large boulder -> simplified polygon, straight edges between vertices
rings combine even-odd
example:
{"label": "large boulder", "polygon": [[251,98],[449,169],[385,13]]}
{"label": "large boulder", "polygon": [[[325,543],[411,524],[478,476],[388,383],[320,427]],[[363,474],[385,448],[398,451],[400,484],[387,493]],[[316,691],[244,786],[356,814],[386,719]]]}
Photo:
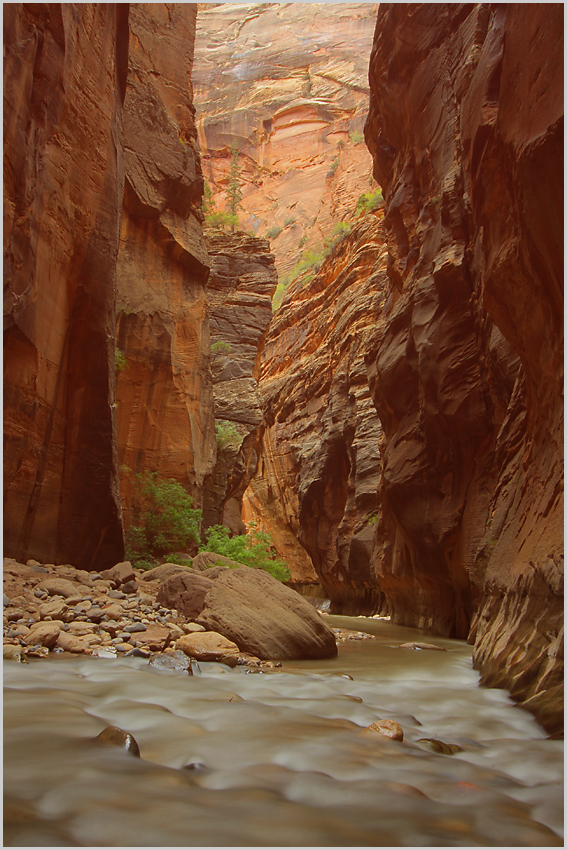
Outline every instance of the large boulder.
{"label": "large boulder", "polygon": [[156,599],[158,603],[167,608],[173,608],[191,619],[197,617],[203,609],[205,602],[205,597],[212,588],[214,583],[212,579],[193,569],[188,568],[183,571],[169,576],[160,586]]}
{"label": "large boulder", "polygon": [[237,644],[239,649],[263,659],[311,659],[333,657],[338,653],[334,635],[314,608],[296,592],[288,588],[262,570],[242,566],[239,570],[220,570],[204,600],[204,608],[195,621],[209,630],[217,632]]}

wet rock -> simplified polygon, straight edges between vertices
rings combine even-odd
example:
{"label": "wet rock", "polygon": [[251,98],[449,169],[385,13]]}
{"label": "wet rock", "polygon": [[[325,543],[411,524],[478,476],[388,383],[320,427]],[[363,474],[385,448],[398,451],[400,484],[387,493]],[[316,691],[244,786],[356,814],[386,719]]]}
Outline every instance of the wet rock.
{"label": "wet rock", "polygon": [[216,631],[235,643],[242,650],[263,659],[302,659],[335,657],[337,653],[337,645],[333,634],[313,607],[296,592],[286,587],[264,571],[242,567],[236,570],[222,570],[205,598],[205,607],[195,621],[211,631]]}
{"label": "wet rock", "polygon": [[151,665],[159,669],[170,670],[174,672],[188,672],[191,665],[191,657],[187,655],[183,651],[177,650],[172,652],[156,654],[150,660]]}
{"label": "wet rock", "polygon": [[134,657],[151,658],[151,651],[147,649],[140,647],[134,647],[133,649],[126,653],[126,657]]}
{"label": "wet rock", "polygon": [[445,755],[453,755],[460,752],[463,752],[463,748],[455,744],[447,744],[439,740],[430,738],[422,738],[415,741],[415,743],[428,750],[434,753]]}
{"label": "wet rock", "polygon": [[44,588],[50,596],[60,596],[64,598],[69,602],[76,602],[81,601],[82,596],[76,585],[66,579],[56,578],[49,578],[38,584],[38,589]]}
{"label": "wet rock", "polygon": [[116,651],[120,653],[125,653],[129,652],[132,648],[131,644],[124,642],[120,642],[122,643],[116,643],[115,646]]}
{"label": "wet rock", "polygon": [[171,632],[169,626],[149,625],[141,638],[143,645],[153,651],[161,652],[168,646],[171,641]]}
{"label": "wet rock", "polygon": [[25,652],[22,646],[18,645],[3,644],[3,661],[14,661],[22,663],[26,661]]}
{"label": "wet rock", "polygon": [[365,729],[365,733],[378,734],[396,741],[404,741],[403,731],[400,725],[396,721],[389,719],[385,719],[374,722]]}
{"label": "wet rock", "polygon": [[39,625],[34,627],[24,639],[25,645],[32,646],[40,645],[49,648],[54,647],[61,632],[60,626],[55,622],[43,622]]}
{"label": "wet rock", "polygon": [[135,580],[136,576],[131,564],[128,560],[117,564],[112,568],[101,572],[102,579],[113,582],[119,585]]}
{"label": "wet rock", "polygon": [[198,660],[227,663],[230,666],[234,666],[238,663],[239,647],[233,642],[227,639],[220,634],[213,632],[204,632],[190,635],[186,635],[178,639],[175,644],[177,649],[180,649],[188,655]]}
{"label": "wet rock", "polygon": [[106,746],[110,746],[117,747],[126,751],[137,757],[140,757],[140,750],[137,742],[133,735],[115,726],[108,726],[94,739],[94,743]]}
{"label": "wet rock", "polygon": [[427,643],[421,642],[410,642],[399,645],[399,648],[407,649],[422,650],[429,650],[446,651],[445,647],[443,647]]}
{"label": "wet rock", "polygon": [[68,652],[79,654],[87,652],[90,645],[88,641],[78,636],[65,632],[61,632],[57,638],[56,645],[61,649]]}

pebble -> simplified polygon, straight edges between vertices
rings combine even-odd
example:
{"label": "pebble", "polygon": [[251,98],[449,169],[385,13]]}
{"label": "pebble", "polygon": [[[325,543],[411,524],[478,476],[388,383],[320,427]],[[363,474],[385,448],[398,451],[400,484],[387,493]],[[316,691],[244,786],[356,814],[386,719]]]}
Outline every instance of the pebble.
{"label": "pebble", "polygon": [[140,757],[140,750],[137,742],[131,734],[115,726],[108,726],[94,739],[94,743],[102,745],[118,747],[128,752],[137,757]]}
{"label": "pebble", "polygon": [[121,642],[116,644],[115,643],[115,647],[117,651],[117,652],[124,653],[129,652],[132,648],[132,647],[129,643],[125,643]]}
{"label": "pebble", "polygon": [[147,630],[147,626],[140,622],[135,622],[130,625],[125,626],[124,631],[130,633],[143,632]]}
{"label": "pebble", "polygon": [[109,590],[107,595],[111,598],[116,599],[124,599],[127,595],[121,591],[117,590]]}

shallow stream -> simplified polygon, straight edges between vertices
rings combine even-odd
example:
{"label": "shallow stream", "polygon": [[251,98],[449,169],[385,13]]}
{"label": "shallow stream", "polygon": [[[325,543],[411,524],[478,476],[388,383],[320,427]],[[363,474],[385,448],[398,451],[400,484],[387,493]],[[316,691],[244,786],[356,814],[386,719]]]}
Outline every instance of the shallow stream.
{"label": "shallow stream", "polygon": [[[428,637],[419,632],[375,619],[328,617],[332,626],[372,632],[376,639],[341,642],[337,660],[294,663],[262,673],[204,663],[195,676],[158,669],[143,659],[50,658],[25,665],[4,663],[5,846],[562,846],[563,776],[563,742],[550,739],[529,714],[514,706],[504,691],[478,688],[478,674],[472,669],[470,648],[463,642]],[[114,748],[94,747],[91,741],[106,725],[116,725],[134,735],[141,749],[141,760]],[[397,742],[363,732],[364,727],[381,718],[393,718],[403,727],[405,741]],[[416,741],[429,737],[463,748],[454,755],[438,755]],[[399,649],[402,642],[426,640],[447,651]]]}

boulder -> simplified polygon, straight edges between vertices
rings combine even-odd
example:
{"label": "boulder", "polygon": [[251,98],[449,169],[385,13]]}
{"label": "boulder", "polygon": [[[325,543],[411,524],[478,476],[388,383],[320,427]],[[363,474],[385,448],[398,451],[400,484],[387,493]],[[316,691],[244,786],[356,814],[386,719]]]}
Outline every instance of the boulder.
{"label": "boulder", "polygon": [[191,567],[174,564],[165,563],[144,572],[143,577],[143,581],[156,581],[154,580],[164,581],[171,576],[191,570]]}
{"label": "boulder", "polygon": [[83,653],[89,650],[89,641],[76,635],[62,632],[57,636],[56,645],[61,649],[68,652],[79,654]]}
{"label": "boulder", "polygon": [[118,585],[124,584],[130,581],[134,581],[136,579],[136,575],[129,560],[117,564],[109,570],[102,571],[100,574],[103,580],[115,582]]}
{"label": "boulder", "polygon": [[57,578],[48,578],[37,585],[37,590],[45,589],[50,596],[60,596],[71,602],[81,601],[82,597],[77,585],[65,579]]}
{"label": "boulder", "polygon": [[232,569],[239,568],[243,565],[226,557],[213,552],[200,552],[193,560],[193,569],[200,570],[207,570],[213,567],[219,567],[224,566]]}
{"label": "boulder", "polygon": [[156,599],[158,603],[167,608],[173,608],[191,619],[197,617],[203,609],[206,595],[213,586],[213,580],[188,567],[183,573],[176,573],[165,580],[160,587]]}
{"label": "boulder", "polygon": [[28,635],[24,639],[25,645],[30,646],[41,645],[48,648],[54,647],[61,631],[60,625],[55,622],[45,622],[32,629]]}
{"label": "boulder", "polygon": [[203,612],[194,619],[209,630],[218,632],[236,643],[241,650],[263,659],[309,659],[333,657],[338,653],[334,635],[314,608],[296,592],[287,587],[262,570],[243,567],[236,570],[222,570],[205,596]]}
{"label": "boulder", "polygon": [[239,647],[232,641],[215,632],[209,631],[185,635],[176,641],[176,649],[180,649],[187,655],[201,661],[209,661],[225,663],[232,667],[237,665],[239,654]]}
{"label": "boulder", "polygon": [[62,597],[56,597],[50,601],[39,605],[39,612],[40,618],[43,620],[48,617],[52,619],[61,617],[69,611],[67,605]]}

